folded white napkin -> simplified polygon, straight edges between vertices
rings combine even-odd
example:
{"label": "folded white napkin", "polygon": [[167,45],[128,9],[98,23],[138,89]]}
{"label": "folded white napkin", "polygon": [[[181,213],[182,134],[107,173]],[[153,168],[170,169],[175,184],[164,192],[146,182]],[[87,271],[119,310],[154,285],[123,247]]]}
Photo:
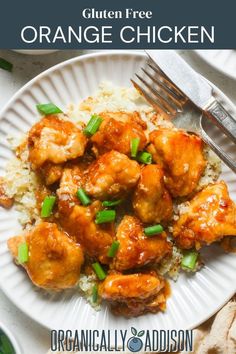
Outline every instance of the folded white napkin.
{"label": "folded white napkin", "polygon": [[236,353],[236,304],[235,300],[232,300],[220,310],[213,320],[208,321],[197,329],[195,330],[194,351],[190,354],[232,354]]}

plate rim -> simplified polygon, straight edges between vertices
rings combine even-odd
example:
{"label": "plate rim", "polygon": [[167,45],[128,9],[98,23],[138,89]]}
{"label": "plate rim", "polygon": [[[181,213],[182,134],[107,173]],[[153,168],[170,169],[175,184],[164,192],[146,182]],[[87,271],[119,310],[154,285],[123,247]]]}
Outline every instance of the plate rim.
{"label": "plate rim", "polygon": [[[211,62],[211,60],[205,56],[202,52],[205,51],[203,52],[207,51],[202,49],[202,50],[199,49],[194,51],[198,57],[212,68],[216,70],[223,75],[232,80],[236,81],[236,72],[235,75],[231,72],[229,71],[225,71],[222,67]],[[217,49],[215,49],[215,51],[220,51]],[[236,52],[235,54],[235,59],[236,57]],[[210,48],[209,51],[211,50]]]}
{"label": "plate rim", "polygon": [[85,59],[89,58],[106,56],[107,55],[116,56],[124,54],[125,55],[132,55],[142,57],[146,57],[146,56],[145,52],[140,52],[133,50],[117,50],[113,51],[105,50],[102,52],[96,52],[83,54],[66,60],[55,65],[43,71],[23,85],[20,89],[16,91],[13,95],[5,104],[0,111],[0,122],[3,117],[2,116],[4,113],[10,106],[14,100],[18,98],[22,93],[25,90],[31,85],[42,79],[42,78],[50,73],[55,71],[67,65],[69,65],[73,63],[78,61],[79,62]]}
{"label": "plate rim", "polygon": [[[0,111],[0,123],[3,118],[4,114],[11,106],[14,101],[26,90],[32,85],[36,83],[44,77],[51,73],[68,65],[88,59],[93,58],[102,57],[107,55],[112,56],[124,55],[145,58],[146,56],[145,52],[138,52],[134,50],[121,50],[113,51],[105,50],[101,52],[88,53],[80,55],[62,62],[55,65],[42,72],[28,82],[19,89],[8,101]],[[22,306],[21,308],[15,298],[11,296],[10,292],[2,286],[2,282],[0,277],[0,287],[3,292],[14,305],[27,316],[46,329],[51,330],[50,325],[41,322],[34,313],[28,313]],[[229,300],[236,292],[236,284],[234,290],[227,297],[227,298],[220,302],[216,308],[205,316],[205,317],[198,321],[193,322],[192,326],[191,326],[186,329],[194,329],[207,320],[220,310]],[[235,106],[231,100],[216,86],[211,82],[209,83],[218,90],[230,105]]]}

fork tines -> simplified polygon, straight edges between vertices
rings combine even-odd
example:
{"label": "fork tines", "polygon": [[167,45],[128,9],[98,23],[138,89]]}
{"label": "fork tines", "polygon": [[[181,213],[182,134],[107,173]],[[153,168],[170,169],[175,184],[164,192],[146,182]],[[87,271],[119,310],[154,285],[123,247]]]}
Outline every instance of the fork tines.
{"label": "fork tines", "polygon": [[134,86],[145,98],[149,103],[153,105],[156,110],[160,111],[160,110],[169,115],[173,114],[173,115],[177,112],[181,112],[183,105],[187,100],[185,96],[181,92],[168,78],[158,67],[157,65],[149,62],[147,64],[147,68],[141,68],[143,75],[135,74],[139,81],[139,83],[131,79]]}

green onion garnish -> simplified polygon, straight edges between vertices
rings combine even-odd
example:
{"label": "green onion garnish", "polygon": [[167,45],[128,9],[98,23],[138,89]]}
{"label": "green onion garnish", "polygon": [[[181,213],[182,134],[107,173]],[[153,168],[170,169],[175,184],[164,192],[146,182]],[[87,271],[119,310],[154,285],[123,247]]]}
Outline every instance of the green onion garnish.
{"label": "green onion garnish", "polygon": [[46,196],[42,204],[41,213],[41,217],[44,218],[49,217],[51,215],[56,199],[56,197],[54,196]]}
{"label": "green onion garnish", "polygon": [[98,298],[98,289],[97,285],[94,285],[92,289],[92,302],[95,303],[97,302]]}
{"label": "green onion garnish", "polygon": [[95,134],[99,128],[101,124],[103,119],[99,116],[95,114],[93,115],[92,115],[87,125],[84,129],[83,131],[85,135],[89,137]]}
{"label": "green onion garnish", "polygon": [[49,103],[45,104],[37,104],[36,106],[39,112],[45,115],[57,114],[58,113],[63,113],[62,110],[52,103]]}
{"label": "green onion garnish", "polygon": [[119,200],[107,201],[103,201],[102,204],[104,207],[111,207],[116,206],[122,203],[123,200],[121,199]]}
{"label": "green onion garnish", "polygon": [[79,189],[78,189],[77,193],[77,197],[78,197],[82,204],[82,205],[86,206],[90,204],[91,204],[91,200],[90,199],[82,188],[81,188]]}
{"label": "green onion garnish", "polygon": [[193,270],[195,267],[197,262],[198,256],[198,252],[197,252],[194,250],[190,250],[185,252],[181,262],[181,267],[184,269],[188,269]]}
{"label": "green onion garnish", "polygon": [[97,262],[95,263],[93,263],[92,266],[96,274],[99,279],[100,280],[104,280],[106,278],[106,274],[101,265]]}
{"label": "green onion garnish", "polygon": [[18,262],[22,264],[22,263],[26,263],[29,259],[29,248],[27,243],[25,242],[23,243],[21,243],[18,247]]}
{"label": "green onion garnish", "polygon": [[131,157],[135,158],[137,155],[138,149],[140,142],[140,138],[133,138],[131,141]]}
{"label": "green onion garnish", "polygon": [[14,354],[15,352],[15,351],[8,337],[1,331],[0,334],[0,353],[3,354]]}
{"label": "green onion garnish", "polygon": [[13,67],[13,64],[9,62],[2,58],[0,58],[0,68],[7,71],[11,72]]}
{"label": "green onion garnish", "polygon": [[152,155],[150,153],[143,151],[144,152],[140,152],[137,156],[137,160],[142,163],[145,164],[151,164],[152,162]]}
{"label": "green onion garnish", "polygon": [[162,233],[164,229],[163,229],[162,225],[158,224],[159,225],[156,225],[144,228],[144,232],[146,236],[151,236],[156,235]]}
{"label": "green onion garnish", "polygon": [[97,211],[95,222],[97,224],[106,223],[114,221],[116,217],[116,211],[114,210],[103,210],[98,212]]}
{"label": "green onion garnish", "polygon": [[108,251],[107,256],[109,257],[113,257],[111,258],[115,257],[116,254],[119,248],[120,244],[120,242],[118,241],[114,241]]}

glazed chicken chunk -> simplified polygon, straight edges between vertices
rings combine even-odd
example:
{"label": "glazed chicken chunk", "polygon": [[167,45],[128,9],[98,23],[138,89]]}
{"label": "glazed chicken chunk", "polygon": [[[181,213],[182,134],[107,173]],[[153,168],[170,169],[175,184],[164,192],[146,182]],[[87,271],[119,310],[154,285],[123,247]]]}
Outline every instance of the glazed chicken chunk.
{"label": "glazed chicken chunk", "polygon": [[140,176],[140,168],[139,164],[135,161],[130,160],[127,156],[116,151],[112,150],[98,158],[95,162],[91,164],[88,170],[86,175],[87,181],[85,185],[85,189],[87,193],[95,198],[103,200],[107,198],[113,198],[122,196],[131,190],[137,183]]}
{"label": "glazed chicken chunk", "polygon": [[32,281],[36,286],[47,289],[60,290],[74,287],[77,283],[79,279],[81,266],[83,263],[83,253],[80,246],[74,243],[64,232],[59,230],[56,224],[50,223],[42,222],[24,236],[17,236],[9,239],[8,244],[9,249],[16,261],[17,261],[18,251],[18,246],[23,242],[27,243],[29,250],[29,261],[21,265],[23,265]]}
{"label": "glazed chicken chunk", "polygon": [[60,164],[83,155],[86,147],[87,139],[81,130],[78,128],[71,122],[61,119],[56,116],[47,116],[43,118],[31,128],[28,139],[29,153],[29,160],[35,170],[41,167],[47,162],[55,164]]}
{"label": "glazed chicken chunk", "polygon": [[104,119],[99,129],[99,131],[92,136],[91,140],[98,151],[101,154],[111,150],[115,150],[127,155],[130,155],[130,145],[133,138],[140,138],[139,150],[142,150],[145,146],[147,142],[147,139],[144,131],[147,127],[146,123],[142,120],[138,112],[134,112],[130,113],[126,112],[103,112],[98,115]]}
{"label": "glazed chicken chunk", "polygon": [[171,218],[172,214],[172,200],[169,193],[164,184],[164,175],[163,170],[160,166],[156,165],[148,165],[143,167],[141,171],[141,176],[135,191],[133,199],[133,207],[136,214],[142,222],[147,223],[158,223],[162,221],[167,221]]}
{"label": "glazed chicken chunk", "polygon": [[118,228],[116,236],[120,244],[118,251],[114,260],[114,269],[121,271],[144,266],[150,263],[158,263],[164,257],[171,252],[171,244],[167,241],[165,232],[155,236],[151,237],[147,237],[144,233],[143,227],[140,221],[136,217],[130,216],[125,216],[122,220]]}
{"label": "glazed chicken chunk", "polygon": [[213,242],[218,241],[225,236],[236,236],[236,204],[230,199],[227,187],[224,181],[220,182],[214,183],[206,187],[191,200],[187,211],[180,215],[180,217],[175,224],[173,230],[173,234],[179,246],[186,249],[194,247],[198,249],[205,244],[209,245]]}
{"label": "glazed chicken chunk", "polygon": [[53,184],[58,181],[62,177],[63,171],[64,166],[61,164],[56,165],[50,162],[46,162],[38,171],[42,174],[41,175],[44,179],[46,186],[49,186]]}
{"label": "glazed chicken chunk", "polygon": [[167,283],[162,278],[157,275],[155,271],[151,271],[148,273],[140,273],[125,275],[119,273],[108,275],[103,283],[99,287],[99,295],[110,304],[112,311],[116,314],[128,317],[141,315],[148,312],[156,313],[160,310],[164,310],[166,302],[166,291]]}
{"label": "glazed chicken chunk", "polygon": [[97,258],[103,263],[108,262],[107,253],[108,249],[112,243],[113,225],[97,225],[95,222],[96,213],[101,209],[101,204],[98,200],[86,207],[81,205],[79,200],[76,194],[79,188],[82,188],[84,183],[84,175],[79,166],[72,166],[74,167],[69,167],[64,170],[60,183],[60,187],[57,191],[58,201],[59,221],[62,227],[83,247],[85,252],[91,257]]}
{"label": "glazed chicken chunk", "polygon": [[161,128],[150,133],[150,137],[151,145],[148,150],[153,154],[153,158],[156,163],[160,163],[163,167],[165,171],[165,183],[171,194],[175,197],[179,197],[186,196],[193,192],[196,188],[200,178],[202,175],[206,165],[206,162],[203,155],[203,143],[200,137],[195,135],[191,135],[181,130]]}
{"label": "glazed chicken chunk", "polygon": [[72,208],[77,204],[79,204],[79,200],[76,195],[78,189],[82,187],[83,185],[83,173],[81,170],[79,166],[75,165],[76,166],[72,166],[64,168],[61,179],[60,180],[60,186],[57,190],[58,202],[59,211],[64,215],[66,215],[71,212]]}
{"label": "glazed chicken chunk", "polygon": [[109,261],[107,254],[108,250],[112,244],[114,231],[112,223],[103,224],[99,225],[95,223],[96,214],[101,208],[101,203],[98,201],[96,201],[90,205],[86,207],[85,206],[77,205],[70,209],[66,208],[67,209],[62,208],[58,210],[60,210],[60,222],[62,226],[70,235],[74,236],[76,240],[83,248],[85,252],[91,257],[98,259],[102,263],[108,263]]}

